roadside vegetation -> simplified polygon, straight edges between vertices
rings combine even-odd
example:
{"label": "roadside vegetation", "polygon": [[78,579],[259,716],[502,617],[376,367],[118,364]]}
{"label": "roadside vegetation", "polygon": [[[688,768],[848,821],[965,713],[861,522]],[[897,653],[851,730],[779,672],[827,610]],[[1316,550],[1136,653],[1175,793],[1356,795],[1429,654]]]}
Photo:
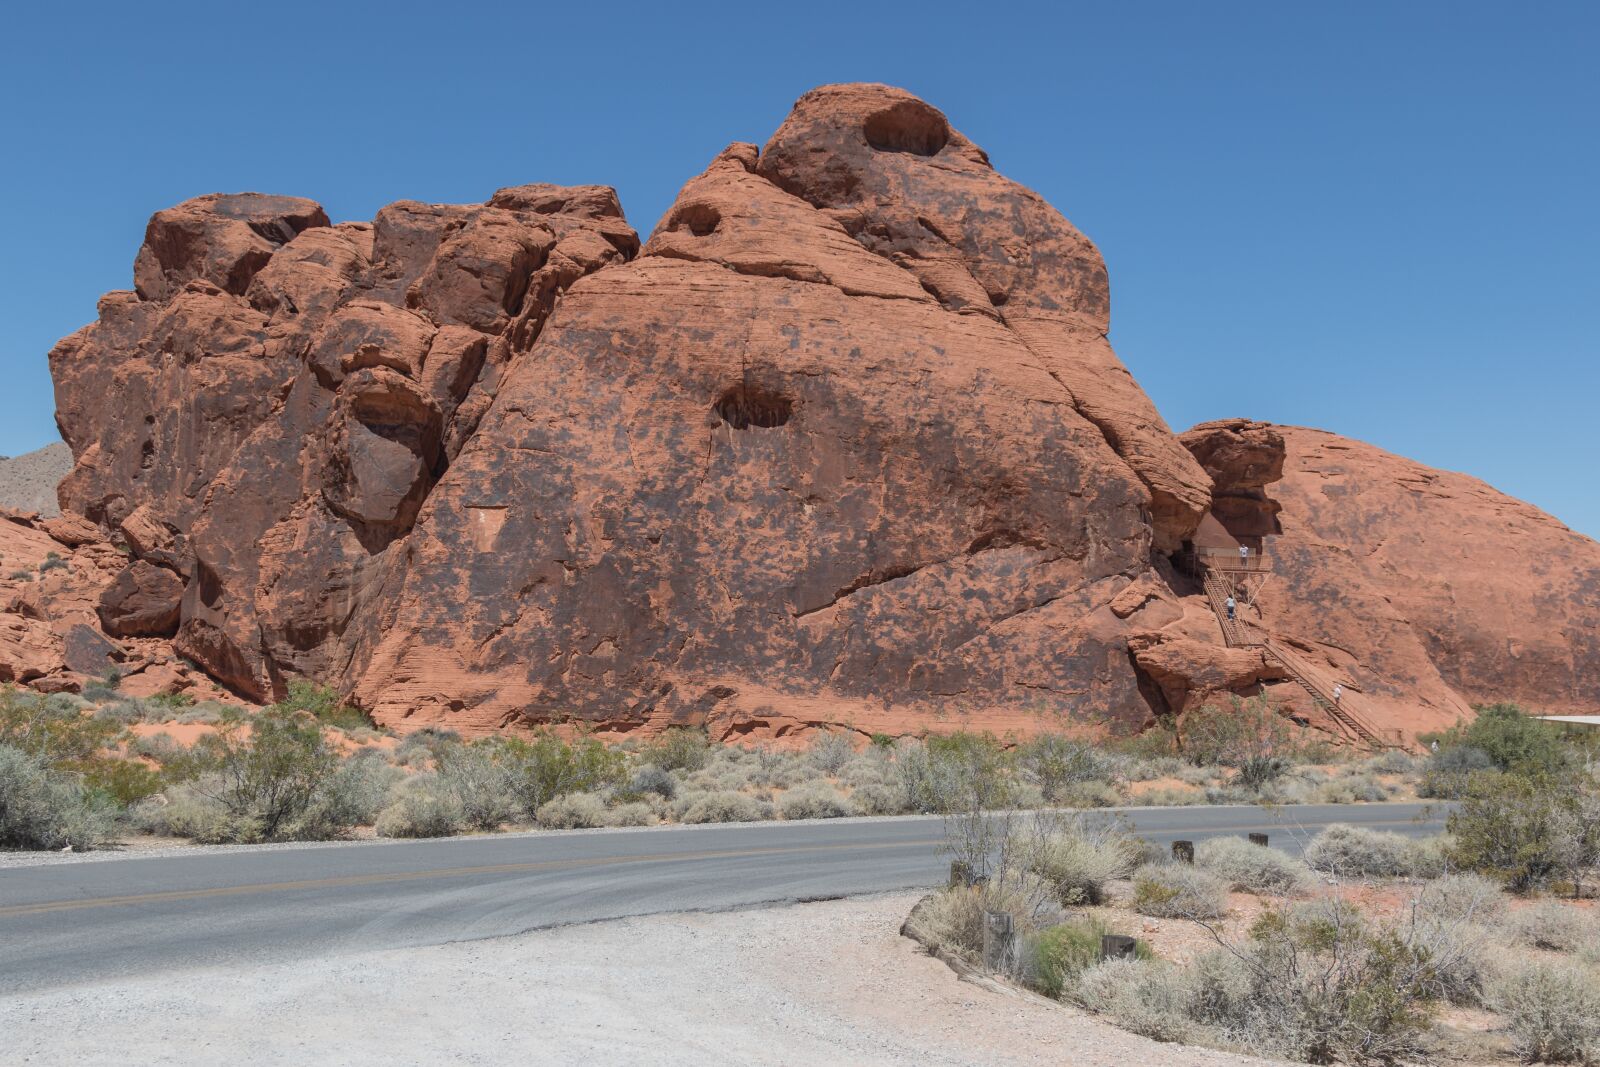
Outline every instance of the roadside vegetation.
{"label": "roadside vegetation", "polygon": [[[971,811],[1182,804],[1352,802],[1443,796],[1461,799],[1466,810],[1527,806],[1528,775],[1508,772],[1549,756],[1491,713],[1444,738],[1440,752],[1423,759],[1394,751],[1374,756],[1333,746],[1317,731],[1299,728],[1259,699],[1196,711],[1179,732],[1159,726],[1136,738],[1101,743],[1050,733],[1020,742],[972,732],[897,738],[840,732],[814,734],[803,747],[717,745],[696,729],[674,728],[647,739],[610,745],[572,728],[469,741],[448,730],[424,729],[402,737],[380,729],[326,688],[295,681],[281,703],[255,713],[177,693],[140,698],[125,696],[113,674],[71,696],[0,688],[0,849],[81,849],[132,839],[181,839],[204,843],[316,840],[364,836],[427,837],[531,828],[564,829]],[[1463,849],[1502,844],[1462,832]],[[1547,820],[1526,827],[1527,834],[1560,832]]]}
{"label": "roadside vegetation", "polygon": [[[988,971],[1151,1038],[1313,1063],[1600,1063],[1600,766],[1592,741],[1497,704],[1480,709],[1475,720],[1432,739],[1417,772],[1425,789],[1455,800],[1443,835],[1423,838],[1340,824],[1292,841],[1299,856],[1234,837],[1198,841],[1188,857],[1140,841],[1111,813],[994,811],[981,820],[975,808],[946,820],[953,884],[919,902],[907,925],[916,938],[959,968]],[[1136,939],[1129,955],[1101,942],[1108,933]]]}

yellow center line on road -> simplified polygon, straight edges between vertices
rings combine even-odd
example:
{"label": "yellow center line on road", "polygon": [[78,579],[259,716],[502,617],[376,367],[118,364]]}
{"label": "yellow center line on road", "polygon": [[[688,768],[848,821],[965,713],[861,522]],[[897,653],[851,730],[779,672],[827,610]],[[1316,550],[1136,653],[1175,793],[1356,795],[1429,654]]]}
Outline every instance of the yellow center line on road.
{"label": "yellow center line on road", "polygon": [[937,846],[943,841],[931,838],[917,841],[756,848],[528,862],[350,876],[189,890],[164,891],[130,895],[45,902],[0,907],[0,919],[99,908],[219,898],[253,894],[318,889],[331,889],[483,875],[535,872],[627,865],[824,852]]}

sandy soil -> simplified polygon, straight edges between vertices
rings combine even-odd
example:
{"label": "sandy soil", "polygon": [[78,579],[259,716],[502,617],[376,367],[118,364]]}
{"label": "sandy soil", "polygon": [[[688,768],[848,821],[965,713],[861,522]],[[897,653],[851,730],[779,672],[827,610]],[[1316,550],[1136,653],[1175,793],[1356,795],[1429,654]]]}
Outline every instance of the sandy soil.
{"label": "sandy soil", "polygon": [[723,913],[656,916],[544,931],[516,937],[222,972],[201,971],[21,996],[0,1004],[7,1062],[35,1064],[475,1064],[784,1065],[788,1064],[911,1065],[1247,1065],[1264,1061],[1147,1041],[1030,994],[995,992],[964,982],[897,933],[916,896],[897,895]]}

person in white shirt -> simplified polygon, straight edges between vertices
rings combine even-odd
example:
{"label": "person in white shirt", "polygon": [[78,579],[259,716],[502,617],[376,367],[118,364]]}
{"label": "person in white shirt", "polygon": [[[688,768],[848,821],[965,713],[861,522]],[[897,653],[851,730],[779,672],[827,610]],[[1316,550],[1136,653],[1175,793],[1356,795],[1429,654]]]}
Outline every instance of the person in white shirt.
{"label": "person in white shirt", "polygon": [[1336,706],[1340,704],[1342,698],[1343,688],[1342,684],[1335,683],[1333,691],[1334,702]]}
{"label": "person in white shirt", "polygon": [[1229,622],[1234,621],[1236,613],[1236,602],[1234,597],[1230,594],[1225,601],[1226,615]]}

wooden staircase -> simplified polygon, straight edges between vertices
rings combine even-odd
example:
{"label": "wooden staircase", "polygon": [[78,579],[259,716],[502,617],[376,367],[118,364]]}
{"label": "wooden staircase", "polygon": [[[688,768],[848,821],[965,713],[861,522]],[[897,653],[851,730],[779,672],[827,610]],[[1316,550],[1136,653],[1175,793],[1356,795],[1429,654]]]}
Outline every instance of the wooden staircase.
{"label": "wooden staircase", "polygon": [[1348,740],[1375,749],[1396,747],[1382,740],[1381,735],[1352,707],[1349,692],[1345,692],[1336,700],[1331,686],[1322,681],[1297,653],[1274,640],[1246,622],[1237,608],[1232,620],[1227,617],[1226,600],[1235,590],[1234,571],[1257,574],[1265,569],[1264,560],[1259,555],[1241,559],[1237,568],[1230,557],[1197,558],[1195,567],[1228,647],[1259,648],[1264,656],[1279,664],[1292,680],[1307,692],[1313,702]]}

